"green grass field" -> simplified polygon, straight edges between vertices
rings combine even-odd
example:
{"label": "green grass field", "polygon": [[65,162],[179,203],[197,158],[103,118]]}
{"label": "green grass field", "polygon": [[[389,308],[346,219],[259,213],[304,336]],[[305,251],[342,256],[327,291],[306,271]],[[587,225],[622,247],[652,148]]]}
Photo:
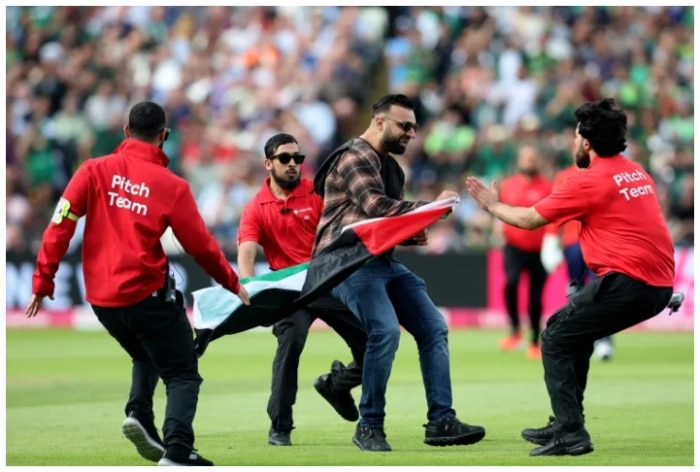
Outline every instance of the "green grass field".
{"label": "green grass field", "polygon": [[[347,362],[350,353],[335,332],[312,331],[302,358],[292,448],[267,446],[269,422],[266,412],[275,339],[268,331],[254,331],[215,340],[199,363],[203,381],[195,424],[196,448],[217,465],[322,465],[467,466],[490,465],[634,465],[654,466],[693,465],[693,333],[626,332],[616,337],[616,357],[608,364],[593,360],[585,404],[587,425],[596,448],[594,453],[578,457],[531,458],[527,454],[534,446],[520,439],[521,428],[544,426],[550,411],[540,362],[526,361],[524,351],[501,353],[495,348],[501,332],[465,330],[450,333],[454,405],[461,420],[485,426],[488,435],[478,444],[464,447],[434,448],[422,444],[426,407],[413,338],[404,333],[389,383],[386,430],[393,453],[369,453],[360,451],[351,441],[355,424],[342,420],[312,387],[313,378],[326,371],[335,357]],[[6,465],[153,465],[140,457],[119,431],[130,381],[130,362],[119,346],[106,333],[47,330],[7,331]],[[156,393],[156,421],[162,425],[165,395],[161,383]],[[359,400],[359,388],[352,393]]]}

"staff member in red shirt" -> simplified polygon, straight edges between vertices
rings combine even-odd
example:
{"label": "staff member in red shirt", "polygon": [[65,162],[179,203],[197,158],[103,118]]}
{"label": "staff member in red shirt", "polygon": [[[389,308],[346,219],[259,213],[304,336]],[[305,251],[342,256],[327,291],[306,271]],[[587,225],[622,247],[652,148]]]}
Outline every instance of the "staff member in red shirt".
{"label": "staff member in red shirt", "polygon": [[[44,233],[33,278],[33,294],[25,312],[30,317],[36,316],[46,295],[53,299],[54,277],[61,259],[65,254],[79,218],[87,216],[83,244],[83,268],[87,299],[101,323],[132,358],[132,385],[122,429],[143,457],[162,465],[214,465],[194,451],[194,435],[192,427],[201,381],[193,342],[192,329],[185,312],[181,293],[175,290],[173,278],[168,275],[168,262],[160,243],[160,237],[169,225],[183,247],[212,278],[249,304],[248,294],[203,222],[188,184],[168,169],[169,158],[160,150],[169,133],[163,108],[156,103],[144,101],[131,107],[128,124],[124,128],[126,138],[112,154],[84,162],[66,187],[53,219]],[[153,395],[159,375],[166,386],[167,401],[162,444],[154,424]]]}
{"label": "staff member in red shirt", "polygon": [[542,446],[531,451],[529,455],[578,455],[593,452],[593,445],[584,426],[583,401],[591,356],[595,340],[618,332],[653,317],[665,308],[671,299],[675,269],[673,244],[659,205],[653,180],[642,167],[619,154],[626,148],[627,115],[615,106],[613,99],[608,98],[583,104],[575,113],[577,120],[575,162],[583,170],[555,188],[552,194],[532,207],[514,207],[500,202],[494,184],[490,189],[473,177],[467,179],[468,190],[479,205],[501,220],[525,229],[533,230],[551,222],[559,225],[570,220],[581,221],[580,242],[585,262],[598,277],[569,298],[569,302],[549,319],[542,337],[542,351],[545,380],[554,416],[544,428],[522,430],[522,438]]}
{"label": "staff member in red shirt", "polygon": [[[499,345],[502,350],[512,350],[518,348],[522,340],[519,317],[518,286],[522,272],[527,271],[529,275],[528,312],[531,330],[530,344],[526,352],[528,358],[537,360],[541,357],[539,344],[543,291],[547,276],[540,257],[545,228],[540,228],[534,231],[528,231],[509,224],[504,224],[504,269],[506,274],[505,299],[511,330],[511,335],[500,340]],[[538,151],[534,146],[526,145],[519,150],[517,161],[518,173],[504,180],[500,187],[501,201],[514,206],[530,206],[540,201],[551,192],[552,185],[550,181],[540,175]]]}
{"label": "staff member in red shirt", "polygon": [[[569,220],[559,227],[548,225],[543,244],[542,261],[548,272],[552,272],[558,264],[562,250],[570,282],[569,291],[573,288],[578,289],[596,276],[585,264],[579,242],[581,223],[576,220]],[[613,347],[612,336],[607,336],[595,341],[594,352],[600,359],[607,361],[611,359],[613,354]],[[575,164],[559,171],[554,180],[554,186],[560,185],[570,177],[581,171]]]}
{"label": "staff member in red shirt", "polygon": [[[271,137],[264,146],[266,168],[270,174],[256,196],[243,210],[238,237],[238,264],[241,275],[246,278],[255,275],[254,263],[257,246],[261,246],[272,271],[309,261],[323,205],[322,198],[313,191],[313,182],[301,177],[300,167],[304,159],[294,136],[281,133]],[[310,326],[317,317],[323,320],[341,336],[350,348],[354,360],[346,367],[339,361],[333,361],[331,372],[316,379],[314,385],[316,389],[345,420],[354,421],[358,419],[359,413],[349,390],[361,384],[362,368],[367,336],[362,324],[342,303],[329,295],[312,302],[308,307],[293,312],[273,326],[273,333],[277,338],[278,344],[273,363],[272,385],[267,410],[271,423],[268,440],[269,445],[291,446],[290,434],[293,427],[292,407],[296,400],[299,360],[305,344]]]}

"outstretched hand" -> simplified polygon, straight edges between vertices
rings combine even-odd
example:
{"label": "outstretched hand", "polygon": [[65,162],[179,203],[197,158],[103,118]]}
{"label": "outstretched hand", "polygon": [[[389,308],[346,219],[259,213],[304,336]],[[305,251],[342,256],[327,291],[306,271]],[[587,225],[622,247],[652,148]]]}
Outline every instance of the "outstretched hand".
{"label": "outstretched hand", "polygon": [[491,206],[498,202],[498,192],[495,181],[492,181],[490,189],[475,177],[467,177],[466,183],[469,193],[479,206],[484,209],[488,210],[490,206]]}

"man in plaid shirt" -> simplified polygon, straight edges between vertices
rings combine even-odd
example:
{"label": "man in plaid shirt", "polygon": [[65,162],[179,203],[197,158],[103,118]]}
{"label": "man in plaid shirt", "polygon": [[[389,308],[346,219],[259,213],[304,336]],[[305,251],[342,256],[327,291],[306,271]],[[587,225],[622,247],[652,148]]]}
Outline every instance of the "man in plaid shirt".
{"label": "man in plaid shirt", "polygon": [[[463,423],[457,419],[452,404],[452,398],[446,322],[427,294],[424,281],[395,259],[389,251],[360,268],[332,290],[332,294],[346,305],[364,324],[368,334],[362,382],[362,394],[359,408],[361,417],[352,440],[360,449],[370,451],[391,451],[384,432],[386,389],[402,326],[416,339],[428,407],[425,443],[434,446],[475,444],[485,436],[484,428]],[[405,95],[387,95],[373,105],[371,124],[361,136],[353,139],[331,154],[322,164],[315,177],[315,190],[324,198],[324,209],[318,226],[313,254],[317,254],[336,239],[345,225],[370,218],[398,215],[428,203],[403,201],[404,173],[392,155],[403,155],[410,140],[415,137],[417,128],[412,102]],[[426,245],[428,236],[425,229],[404,244]],[[443,191],[437,200],[458,196],[454,191]]]}

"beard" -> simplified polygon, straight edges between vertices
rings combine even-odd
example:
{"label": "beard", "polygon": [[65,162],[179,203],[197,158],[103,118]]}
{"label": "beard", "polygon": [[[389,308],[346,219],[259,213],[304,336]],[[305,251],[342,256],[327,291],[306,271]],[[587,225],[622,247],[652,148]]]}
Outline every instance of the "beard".
{"label": "beard", "polygon": [[272,177],[277,184],[282,188],[286,190],[292,190],[300,185],[301,174],[300,170],[293,174],[290,174],[286,172],[280,175],[276,173],[274,168],[271,173]]}
{"label": "beard", "polygon": [[574,153],[575,166],[581,169],[585,169],[589,167],[590,163],[590,156],[589,152],[585,151],[581,143]]}
{"label": "beard", "polygon": [[385,136],[383,139],[383,144],[388,153],[399,155],[405,154],[406,149],[409,139],[400,137],[392,136]]}

